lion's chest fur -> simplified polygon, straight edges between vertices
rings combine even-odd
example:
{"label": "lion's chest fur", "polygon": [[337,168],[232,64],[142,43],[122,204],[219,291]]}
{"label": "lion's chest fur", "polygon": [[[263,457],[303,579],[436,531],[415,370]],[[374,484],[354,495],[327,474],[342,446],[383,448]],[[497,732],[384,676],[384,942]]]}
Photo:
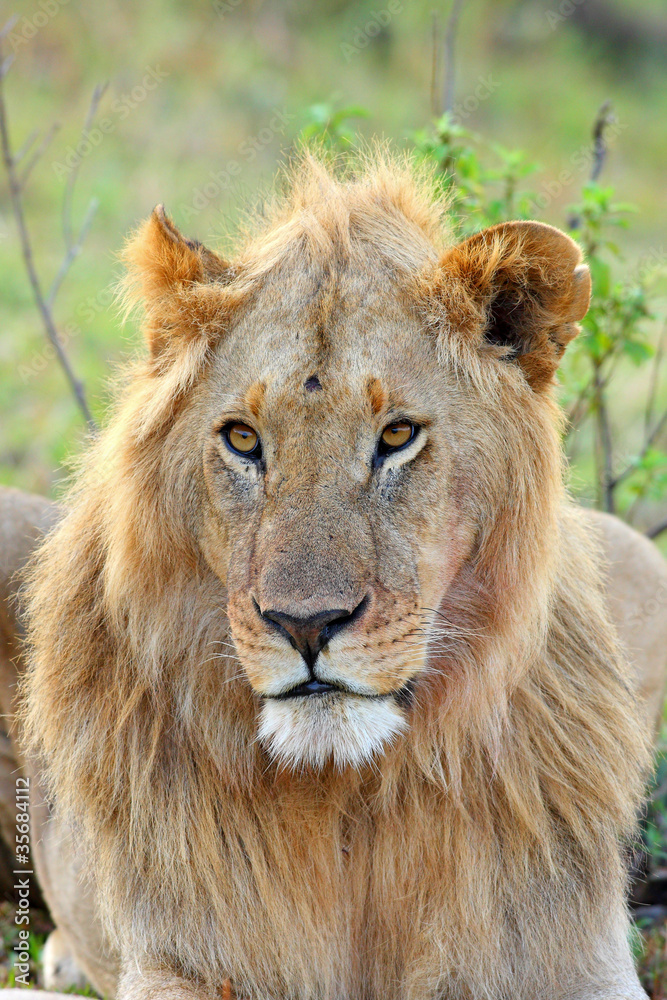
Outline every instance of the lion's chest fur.
{"label": "lion's chest fur", "polygon": [[[531,948],[554,931],[548,920],[548,903],[539,873],[526,853],[523,880],[503,870],[501,835],[492,843],[471,814],[466,815],[432,787],[411,788],[381,808],[376,796],[358,793],[348,798],[319,786],[308,795],[280,787],[261,801],[223,805],[219,867],[204,923],[194,934],[187,906],[178,911],[177,924],[164,929],[180,939],[180,959],[220,981],[229,976],[242,996],[345,998],[463,997],[495,967],[500,978],[510,972],[503,958],[523,935],[524,958],[515,960],[512,976],[525,960],[524,977],[529,975]],[[201,894],[211,893],[207,873],[202,872]],[[530,931],[521,926],[522,912],[530,914]],[[159,909],[174,914],[166,899]],[[554,886],[554,898],[564,887]]]}
{"label": "lion's chest fur", "polygon": [[222,891],[229,918],[218,928],[219,968],[245,989],[261,988],[269,995],[284,995],[288,983],[303,996],[392,996],[398,983],[404,985],[395,995],[404,995],[404,987],[430,950],[428,941],[435,929],[442,945],[443,892],[455,876],[448,853],[447,833],[442,827],[436,841],[425,836],[423,817],[409,816],[400,808],[394,817],[373,815],[369,809],[330,807],[311,812],[286,803],[284,809],[251,814],[224,838],[222,850],[226,877]]}

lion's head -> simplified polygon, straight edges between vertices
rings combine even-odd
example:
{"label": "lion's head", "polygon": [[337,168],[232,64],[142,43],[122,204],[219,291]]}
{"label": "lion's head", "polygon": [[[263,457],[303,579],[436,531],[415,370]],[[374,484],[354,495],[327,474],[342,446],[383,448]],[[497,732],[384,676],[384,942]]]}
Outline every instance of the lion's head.
{"label": "lion's head", "polygon": [[[462,673],[466,650],[489,634],[522,634],[526,616],[539,618],[546,597],[550,542],[561,487],[556,422],[550,389],[557,362],[588,305],[590,280],[575,242],[553,228],[534,222],[503,224],[450,247],[439,225],[439,212],[407,172],[380,167],[342,182],[308,159],[288,197],[231,264],[182,237],[160,207],[127,247],[131,294],[144,302],[150,358],[136,376],[121,418],[107,437],[106,461],[125,470],[107,499],[119,519],[104,580],[108,597],[122,607],[134,551],[156,551],[157,517],[176,536],[160,559],[160,575],[202,562],[220,587],[219,615],[228,617],[244,680],[257,697],[259,736],[274,755],[293,764],[360,764],[408,728],[411,708],[425,682],[447,695],[449,663]],[[143,460],[160,473],[150,482],[136,479]],[[144,560],[138,572],[152,576]]]}

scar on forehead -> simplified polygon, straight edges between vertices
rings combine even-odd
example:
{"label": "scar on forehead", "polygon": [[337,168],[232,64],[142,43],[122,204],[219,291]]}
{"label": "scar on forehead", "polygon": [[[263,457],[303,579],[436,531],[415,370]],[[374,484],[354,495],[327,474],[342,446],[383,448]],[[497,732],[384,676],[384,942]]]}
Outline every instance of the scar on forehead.
{"label": "scar on forehead", "polygon": [[313,375],[307,379],[304,384],[305,389],[310,392],[321,391],[322,387],[317,375]]}
{"label": "scar on forehead", "polygon": [[252,384],[245,394],[245,403],[251,413],[256,417],[258,417],[265,396],[266,388],[265,384],[261,381]]}
{"label": "scar on forehead", "polygon": [[369,396],[372,410],[374,414],[379,413],[386,406],[388,399],[387,394],[379,379],[372,377],[367,381],[367,389]]}

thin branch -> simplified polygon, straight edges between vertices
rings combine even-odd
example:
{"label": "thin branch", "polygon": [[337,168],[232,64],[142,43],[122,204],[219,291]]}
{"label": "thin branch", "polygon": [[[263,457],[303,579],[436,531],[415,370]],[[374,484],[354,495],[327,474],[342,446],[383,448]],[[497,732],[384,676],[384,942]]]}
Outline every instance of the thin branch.
{"label": "thin branch", "polygon": [[10,55],[0,62],[0,81],[4,79],[7,75],[14,61],[14,55]]}
{"label": "thin branch", "polygon": [[[55,121],[51,126],[36,151],[35,151],[26,165],[19,179],[20,189],[24,188],[33,169],[48,147],[60,127],[59,123]],[[17,165],[19,161],[18,157],[14,156],[14,164]]]}
{"label": "thin branch", "polygon": [[599,368],[596,367],[594,374],[594,401],[597,430],[598,454],[598,484],[600,504],[609,513],[615,513],[615,501],[613,487],[613,448],[611,431],[602,382],[599,377]]}
{"label": "thin branch", "polygon": [[[605,136],[606,128],[616,120],[613,113],[611,101],[607,100],[599,108],[592,128],[593,148],[592,164],[588,182],[597,182],[602,171],[606,158],[608,149]],[[568,218],[568,227],[574,231],[581,226],[581,216],[575,215]]]}
{"label": "thin branch", "polygon": [[615,477],[611,481],[609,486],[613,489],[628,478],[639,468],[650,449],[663,430],[667,425],[667,411],[666,409],[646,438],[639,456],[631,462]]}
{"label": "thin branch", "polygon": [[15,165],[18,166],[28,152],[39,135],[39,129],[34,129],[27,138],[20,150],[16,153],[15,153],[13,157]]}
{"label": "thin branch", "polygon": [[[591,395],[594,394],[595,386],[594,380],[590,379],[583,387],[575,400],[569,408],[566,415],[567,421],[566,438],[574,431],[589,413],[591,406]],[[597,363],[597,385],[601,391],[606,389],[614,373],[616,365],[613,360],[603,377],[601,373],[603,365],[611,358],[613,358],[614,348],[612,347],[602,354]]]}
{"label": "thin branch", "polygon": [[590,176],[590,180],[593,182],[597,181],[603,168],[607,153],[607,145],[605,135],[605,129],[615,121],[615,117],[613,113],[611,101],[607,100],[600,107],[593,129],[593,161]]}
{"label": "thin branch", "polygon": [[567,440],[574,432],[578,430],[580,425],[590,410],[590,398],[591,388],[590,384],[586,384],[568,410],[566,416],[566,420],[565,439]]}
{"label": "thin branch", "polygon": [[[81,164],[82,158],[78,157],[68,175],[63,201],[63,231],[67,252],[71,250],[74,242],[72,236],[72,207],[74,192]],[[81,133],[82,140],[91,126],[100,103],[108,87],[108,82],[95,87]],[[80,235],[77,242],[81,243]]]}
{"label": "thin branch", "polygon": [[[52,308],[60,288],[76,258],[80,252],[90,229],[98,204],[98,199],[92,198],[77,237],[73,239],[72,208],[75,188],[81,162],[79,157],[68,175],[63,200],[62,220],[63,234],[66,250],[65,255],[47,296],[47,306]],[[102,98],[108,87],[108,82],[95,87],[81,133],[81,138],[84,139],[91,126]]]}
{"label": "thin branch", "polygon": [[61,286],[74,261],[79,254],[87,236],[99,203],[94,197],[90,202],[76,242],[69,245],[56,275],[49,290],[46,301],[48,308],[52,309]]}
{"label": "thin branch", "polygon": [[9,34],[16,24],[19,18],[18,15],[13,15],[6,23],[0,31],[0,45],[4,41],[5,37]]}
{"label": "thin branch", "polygon": [[662,328],[653,359],[646,408],[645,407],[644,425],[645,437],[649,435],[649,430],[653,420],[657,392],[660,379],[659,378],[667,337],[667,322],[664,322]]}
{"label": "thin branch", "polygon": [[453,0],[446,27],[444,47],[445,63],[445,77],[443,97],[443,112],[451,112],[454,104],[456,81],[456,67],[455,62],[457,33],[460,14],[464,4],[464,0]]}
{"label": "thin branch", "polygon": [[[2,157],[8,180],[11,206],[17,227],[24,261],[34,298],[48,338],[56,353],[81,411],[89,427],[94,430],[96,426],[89,409],[86,399],[83,385],[75,375],[58,335],[51,311],[47,305],[35,267],[31,242],[27,228],[23,208],[21,184],[16,171],[16,163],[11,151],[4,93],[3,75],[0,71],[0,142],[2,149]],[[0,35],[0,42],[8,32],[7,25]]]}
{"label": "thin branch", "polygon": [[436,11],[432,11],[432,19],[431,24],[432,28],[431,69],[431,87],[430,98],[431,110],[433,117],[439,117],[440,113],[440,109],[438,97],[438,83],[439,43],[438,35],[439,31],[438,17]]}

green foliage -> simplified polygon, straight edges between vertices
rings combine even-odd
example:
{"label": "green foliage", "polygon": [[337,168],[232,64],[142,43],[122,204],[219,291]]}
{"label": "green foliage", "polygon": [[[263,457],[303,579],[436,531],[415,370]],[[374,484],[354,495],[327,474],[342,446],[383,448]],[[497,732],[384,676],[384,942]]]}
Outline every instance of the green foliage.
{"label": "green foliage", "polygon": [[304,115],[305,123],[301,132],[301,139],[306,142],[316,141],[321,143],[324,147],[336,151],[344,151],[349,149],[354,143],[357,134],[351,123],[354,120],[368,117],[369,113],[366,108],[356,105],[336,109],[334,102],[312,104],[307,108]]}
{"label": "green foliage", "polygon": [[435,163],[442,190],[450,198],[452,218],[457,235],[463,237],[481,228],[510,219],[531,218],[531,197],[529,192],[519,192],[519,186],[524,179],[537,171],[538,165],[528,162],[521,151],[511,151],[496,143],[485,143],[481,138],[459,124],[447,113],[436,121],[431,129],[422,129],[412,134],[412,141],[418,157]]}

